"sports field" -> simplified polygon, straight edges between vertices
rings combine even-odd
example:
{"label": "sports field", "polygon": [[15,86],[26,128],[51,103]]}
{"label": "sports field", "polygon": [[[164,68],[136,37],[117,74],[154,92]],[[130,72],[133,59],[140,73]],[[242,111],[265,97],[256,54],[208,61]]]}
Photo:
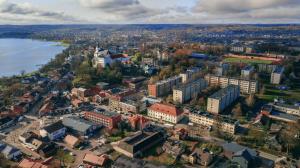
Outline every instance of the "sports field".
{"label": "sports field", "polygon": [[270,64],[273,62],[271,61],[265,60],[249,59],[233,58],[226,58],[222,61],[232,63],[240,63],[255,64]]}

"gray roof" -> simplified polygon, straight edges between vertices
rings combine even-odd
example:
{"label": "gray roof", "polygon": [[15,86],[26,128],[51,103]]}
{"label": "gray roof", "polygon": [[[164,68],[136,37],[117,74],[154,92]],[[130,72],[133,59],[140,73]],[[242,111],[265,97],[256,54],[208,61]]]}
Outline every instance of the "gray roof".
{"label": "gray roof", "polygon": [[1,152],[3,155],[8,156],[16,152],[20,151],[20,150],[14,147],[7,145],[6,146]]}
{"label": "gray roof", "polygon": [[243,150],[236,152],[233,157],[242,157],[249,161],[253,159],[253,157],[248,150],[249,149],[243,149]]}
{"label": "gray roof", "polygon": [[222,146],[225,151],[230,151],[236,154],[238,154],[242,151],[246,149],[252,157],[253,157],[257,156],[257,152],[254,150],[244,146],[242,146],[236,143],[225,143],[227,144],[223,144]]}
{"label": "gray roof", "polygon": [[95,125],[91,122],[86,120],[75,117],[65,117],[67,118],[63,118],[62,123],[63,121],[63,125],[77,131],[81,132],[85,132],[90,128]]}

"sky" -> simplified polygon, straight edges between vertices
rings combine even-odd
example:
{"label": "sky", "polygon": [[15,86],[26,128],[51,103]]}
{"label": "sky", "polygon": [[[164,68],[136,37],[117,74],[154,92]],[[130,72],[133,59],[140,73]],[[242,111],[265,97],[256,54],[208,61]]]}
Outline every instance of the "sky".
{"label": "sky", "polygon": [[249,23],[253,24],[260,23],[268,24],[271,23],[300,23],[300,0],[0,0],[0,24],[145,24],[149,23],[154,24],[212,24]]}

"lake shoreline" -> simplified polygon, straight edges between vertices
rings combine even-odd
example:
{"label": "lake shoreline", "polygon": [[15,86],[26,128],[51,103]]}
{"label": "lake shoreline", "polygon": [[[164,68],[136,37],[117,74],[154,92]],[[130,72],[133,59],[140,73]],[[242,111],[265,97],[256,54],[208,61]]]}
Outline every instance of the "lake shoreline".
{"label": "lake shoreline", "polygon": [[48,41],[40,39],[36,39],[28,38],[25,39],[21,38],[0,38],[0,49],[5,51],[0,55],[0,59],[2,59],[0,63],[0,71],[3,73],[0,73],[0,78],[8,78],[16,76],[20,76],[21,72],[25,71],[26,74],[30,74],[38,72],[41,68],[46,65],[59,54],[61,53],[71,45],[62,42],[64,41]]}

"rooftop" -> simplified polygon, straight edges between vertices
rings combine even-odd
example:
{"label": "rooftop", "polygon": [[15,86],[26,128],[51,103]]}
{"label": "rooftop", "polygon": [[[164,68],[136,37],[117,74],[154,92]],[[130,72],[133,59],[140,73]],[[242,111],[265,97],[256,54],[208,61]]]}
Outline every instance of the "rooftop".
{"label": "rooftop", "polygon": [[233,90],[240,88],[238,87],[240,86],[232,85],[228,85],[227,87],[220,90],[216,92],[208,98],[219,99],[220,99],[227,95],[227,94]]}
{"label": "rooftop", "polygon": [[94,113],[108,117],[113,117],[121,115],[115,112],[107,111],[102,109],[102,110],[95,109],[93,112]]}
{"label": "rooftop", "polygon": [[65,127],[64,126],[62,123],[62,121],[59,121],[57,122],[44,127],[43,129],[47,131],[48,133],[52,133]]}
{"label": "rooftop", "polygon": [[85,132],[91,127],[95,125],[91,122],[77,117],[64,117],[62,121],[65,126],[81,132]]}
{"label": "rooftop", "polygon": [[182,114],[184,112],[175,106],[173,105],[172,105],[157,103],[154,104],[148,108],[151,110],[163,113],[174,116],[178,116]]}
{"label": "rooftop", "polygon": [[[205,117],[213,119],[216,118],[216,115],[212,114],[213,113],[203,112],[194,110],[190,112],[193,114],[194,114]],[[220,121],[231,124],[235,124],[238,123],[238,120],[236,120],[232,118],[226,116],[218,115],[218,116],[220,120]]]}
{"label": "rooftop", "polygon": [[273,70],[273,74],[274,73],[280,74],[283,73],[284,69],[284,67],[278,66]]}

